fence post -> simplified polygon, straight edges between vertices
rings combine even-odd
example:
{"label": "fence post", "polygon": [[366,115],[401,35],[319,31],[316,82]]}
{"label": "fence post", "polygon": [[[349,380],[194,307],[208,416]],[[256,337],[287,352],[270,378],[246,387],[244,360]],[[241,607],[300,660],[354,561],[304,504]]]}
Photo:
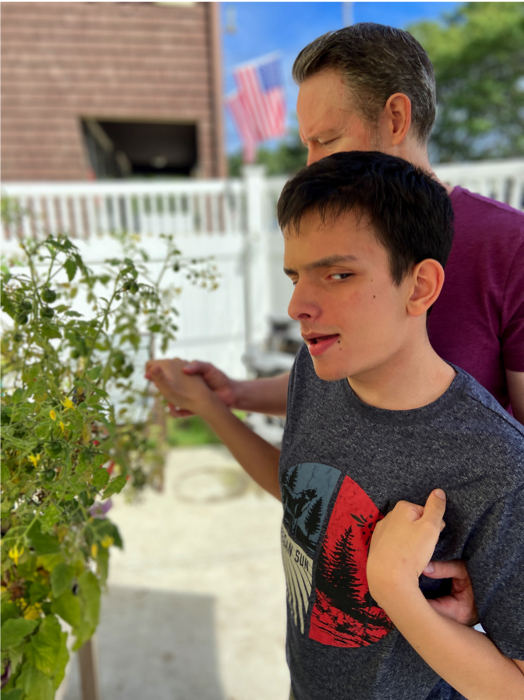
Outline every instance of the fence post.
{"label": "fence post", "polygon": [[246,195],[246,224],[244,254],[244,313],[246,349],[250,346],[263,342],[266,338],[269,330],[268,321],[270,310],[270,278],[268,229],[266,219],[267,207],[265,166],[257,165],[243,166],[242,173],[244,179]]}

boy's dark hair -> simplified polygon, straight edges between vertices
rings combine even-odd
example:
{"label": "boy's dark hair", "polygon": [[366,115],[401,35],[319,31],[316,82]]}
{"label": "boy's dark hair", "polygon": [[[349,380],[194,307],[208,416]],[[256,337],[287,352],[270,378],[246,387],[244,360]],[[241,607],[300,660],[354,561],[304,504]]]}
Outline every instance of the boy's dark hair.
{"label": "boy's dark hair", "polygon": [[298,84],[323,70],[334,69],[339,71],[351,93],[355,107],[364,121],[373,126],[377,126],[379,118],[389,97],[396,93],[403,93],[411,99],[413,133],[421,144],[427,144],[436,115],[436,91],[433,67],[427,54],[419,43],[406,31],[375,23],[358,23],[358,24],[325,34],[307,45],[296,58],[293,68],[293,77]]}
{"label": "boy's dark hair", "polygon": [[324,222],[331,217],[337,218],[351,210],[369,219],[377,239],[388,253],[393,281],[398,286],[412,267],[425,259],[432,258],[445,266],[453,242],[453,210],[445,188],[421,169],[402,159],[379,152],[366,152],[354,151],[333,154],[302,169],[286,184],[280,196],[277,207],[279,225],[284,232],[298,234],[302,217],[308,212],[318,212]]}

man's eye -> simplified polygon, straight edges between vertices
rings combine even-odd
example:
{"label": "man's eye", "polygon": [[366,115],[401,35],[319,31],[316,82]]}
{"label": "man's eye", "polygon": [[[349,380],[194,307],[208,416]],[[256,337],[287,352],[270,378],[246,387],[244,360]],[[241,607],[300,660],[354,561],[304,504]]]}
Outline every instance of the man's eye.
{"label": "man's eye", "polygon": [[331,278],[337,280],[344,280],[354,275],[351,274],[353,273],[335,273],[331,275]]}

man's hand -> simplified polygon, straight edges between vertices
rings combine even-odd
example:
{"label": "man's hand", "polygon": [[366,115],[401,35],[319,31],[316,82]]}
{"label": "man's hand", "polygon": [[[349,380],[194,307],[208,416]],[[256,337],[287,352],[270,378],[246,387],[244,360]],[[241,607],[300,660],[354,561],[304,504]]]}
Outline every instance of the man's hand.
{"label": "man's hand", "polygon": [[436,489],[429,496],[424,507],[401,500],[385,518],[377,523],[371,540],[367,566],[367,577],[371,595],[387,612],[387,601],[392,596],[409,596],[411,592],[419,589],[419,577],[430,561],[440,534],[445,525],[443,518],[446,505],[444,492],[440,489]]}
{"label": "man's hand", "polygon": [[[237,383],[216,367],[211,363],[195,360],[184,364],[181,371],[188,376],[195,375],[200,376],[209,388],[229,409],[235,405],[235,388]],[[178,404],[173,404],[172,401],[169,405],[169,411],[172,416],[178,418],[193,415],[192,411],[183,408]]]}
{"label": "man's hand", "polygon": [[182,371],[187,364],[185,360],[176,358],[171,360],[153,360],[146,363],[145,377],[154,383],[167,401],[174,406],[178,407],[179,412],[189,415],[195,414],[202,415],[205,408],[213,397],[213,393],[206,384],[201,376],[189,376]]}
{"label": "man's hand", "polygon": [[465,625],[473,626],[479,622],[478,613],[475,602],[471,582],[464,563],[460,559],[447,562],[431,561],[422,573],[426,576],[433,579],[452,578],[452,587],[449,595],[427,601],[433,608],[443,615]]}

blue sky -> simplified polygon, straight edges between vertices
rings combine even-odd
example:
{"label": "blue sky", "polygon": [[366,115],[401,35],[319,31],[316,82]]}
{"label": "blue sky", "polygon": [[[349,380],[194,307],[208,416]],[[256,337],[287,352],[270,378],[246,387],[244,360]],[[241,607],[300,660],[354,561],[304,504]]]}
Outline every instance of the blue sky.
{"label": "blue sky", "polygon": [[[375,22],[405,29],[409,24],[426,19],[437,19],[444,13],[449,13],[463,3],[457,2],[355,2],[351,3],[331,2],[221,2],[223,73],[225,93],[234,90],[233,70],[234,66],[275,51],[280,52],[285,79],[286,96],[288,105],[288,123],[292,125],[298,89],[291,77],[291,71],[294,60],[301,49],[311,41],[325,32],[341,28],[343,24],[343,5],[350,5],[353,22]],[[235,127],[227,113],[225,122],[227,153],[238,151],[241,146]],[[233,12],[237,32],[229,34],[225,29]]]}

